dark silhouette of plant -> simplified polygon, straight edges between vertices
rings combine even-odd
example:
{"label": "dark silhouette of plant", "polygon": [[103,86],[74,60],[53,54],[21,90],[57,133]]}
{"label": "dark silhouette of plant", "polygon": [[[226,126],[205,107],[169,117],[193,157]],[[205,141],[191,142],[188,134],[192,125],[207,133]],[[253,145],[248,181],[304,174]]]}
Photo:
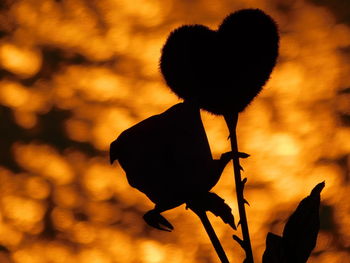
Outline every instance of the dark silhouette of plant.
{"label": "dark silhouette of plant", "polygon": [[202,25],[185,25],[174,30],[169,36],[163,48],[160,63],[160,68],[168,86],[180,97],[186,100],[195,102],[202,108],[219,115],[231,115],[242,111],[260,91],[268,79],[276,62],[278,54],[278,44],[279,38],[276,24],[270,17],[260,10],[256,9],[245,9],[234,13],[226,17],[216,32]]}
{"label": "dark silhouette of plant", "polygon": [[[210,211],[236,230],[234,218],[231,212],[231,208],[219,197],[209,191],[218,181],[224,168],[233,156],[231,152],[224,153],[219,160],[213,160],[206,134],[200,117],[199,108],[191,103],[186,102],[175,105],[161,114],[153,116],[124,131],[110,146],[110,160],[112,164],[117,159],[126,173],[129,184],[147,195],[148,198],[156,204],[154,209],[147,212],[144,216],[144,220],[150,225],[160,230],[170,231],[174,228],[170,222],[160,215],[161,212],[174,208],[184,203],[199,216],[222,262],[229,262],[221,245],[206,215],[206,211]],[[246,157],[246,155],[238,153],[242,157]]]}
{"label": "dark silhouette of plant", "polygon": [[[231,14],[225,18],[217,30],[212,30],[202,25],[184,25],[171,32],[162,50],[160,68],[166,82],[173,92],[185,101],[174,106],[163,113],[149,118],[124,131],[111,145],[110,156],[111,162],[117,159],[126,173],[130,185],[145,193],[155,204],[155,208],[144,215],[145,222],[160,230],[171,231],[174,227],[159,213],[186,203],[186,207],[190,209],[198,215],[206,230],[222,263],[229,261],[205,213],[210,211],[232,227],[236,229],[231,209],[220,197],[208,191],[217,183],[226,164],[233,158],[235,185],[243,239],[233,234],[233,238],[244,249],[246,256],[244,263],[254,263],[245,208],[244,188],[247,178],[242,179],[239,158],[245,158],[250,155],[238,151],[236,131],[238,116],[258,94],[269,78],[278,58],[279,38],[277,25],[272,18],[259,9],[244,9]],[[325,183],[321,183],[315,187],[310,196],[304,199],[286,224],[282,237],[269,233],[267,237],[267,247],[263,258],[263,263],[305,263],[314,247],[319,227],[319,213],[320,193]],[[230,134],[232,152],[224,153],[218,161],[213,159],[198,109],[204,109],[216,115],[221,115],[225,118]]]}
{"label": "dark silhouette of plant", "polygon": [[306,263],[309,257],[316,244],[318,234],[320,226],[319,214],[320,200],[320,194],[326,183],[322,182],[315,186],[310,195],[302,200],[294,212],[289,218],[284,228],[282,237],[269,232],[266,241],[266,249],[263,256],[263,263]]}
{"label": "dark silhouette of plant", "polygon": [[[224,116],[230,132],[232,151],[234,153],[238,152],[236,133],[236,127],[238,116],[260,91],[269,78],[277,59],[279,38],[277,26],[273,19],[260,10],[256,9],[245,9],[231,14],[225,18],[217,31],[211,30],[204,26],[199,25],[183,26],[173,31],[164,45],[160,64],[161,70],[168,85],[179,97],[198,105],[202,108],[215,114]],[[236,189],[243,240],[236,236],[233,237],[245,249],[247,262],[253,262],[253,258],[244,204],[248,202],[244,198],[243,193],[245,180],[241,180],[239,158],[233,158]]]}
{"label": "dark silhouette of plant", "polygon": [[[118,160],[125,171],[129,184],[144,193],[156,204],[155,208],[144,215],[145,221],[150,225],[161,230],[170,231],[173,227],[160,213],[178,206],[187,202],[189,207],[203,206],[207,211],[211,211],[218,216],[222,216],[224,222],[235,228],[234,219],[228,206],[224,214],[216,211],[216,206],[209,203],[213,201],[216,205],[225,204],[208,192],[218,181],[225,166],[232,158],[231,152],[223,154],[219,160],[213,160],[206,135],[200,118],[199,109],[188,103],[179,103],[161,114],[153,116],[126,130],[111,144],[110,157],[111,162]],[[197,200],[208,200],[208,205]]]}

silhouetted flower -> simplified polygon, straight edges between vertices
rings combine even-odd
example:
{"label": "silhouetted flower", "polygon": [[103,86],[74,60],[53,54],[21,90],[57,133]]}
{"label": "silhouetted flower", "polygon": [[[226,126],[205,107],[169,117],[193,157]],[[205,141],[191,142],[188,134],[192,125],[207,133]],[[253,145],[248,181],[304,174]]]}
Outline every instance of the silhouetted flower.
{"label": "silhouetted flower", "polygon": [[[144,218],[147,223],[159,229],[164,230],[172,229],[171,224],[159,214],[164,211],[178,206],[192,199],[200,197],[206,198],[209,191],[218,181],[225,166],[232,157],[231,153],[223,154],[219,160],[213,160],[208,141],[200,117],[199,108],[189,103],[179,103],[161,114],[153,116],[124,131],[111,145],[110,152],[110,158],[111,162],[117,159],[126,173],[129,184],[144,193],[156,204],[155,209],[145,214]],[[163,228],[162,224],[169,229]]]}
{"label": "silhouetted flower", "polygon": [[183,26],[173,31],[169,36],[163,48],[160,63],[160,68],[169,87],[180,97],[190,101],[194,101],[199,104],[201,108],[205,109],[215,114],[226,114],[237,113],[243,110],[260,91],[268,79],[277,60],[279,39],[277,26],[272,18],[259,9],[244,9],[231,14],[225,19],[216,32],[202,25]]}

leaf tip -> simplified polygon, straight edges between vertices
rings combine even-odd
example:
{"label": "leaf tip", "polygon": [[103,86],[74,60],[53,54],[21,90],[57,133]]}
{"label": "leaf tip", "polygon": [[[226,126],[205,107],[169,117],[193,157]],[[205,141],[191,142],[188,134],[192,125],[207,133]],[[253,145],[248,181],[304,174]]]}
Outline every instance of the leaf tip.
{"label": "leaf tip", "polygon": [[324,181],[320,183],[315,186],[312,190],[310,196],[316,196],[320,195],[321,192],[325,186],[325,181]]}

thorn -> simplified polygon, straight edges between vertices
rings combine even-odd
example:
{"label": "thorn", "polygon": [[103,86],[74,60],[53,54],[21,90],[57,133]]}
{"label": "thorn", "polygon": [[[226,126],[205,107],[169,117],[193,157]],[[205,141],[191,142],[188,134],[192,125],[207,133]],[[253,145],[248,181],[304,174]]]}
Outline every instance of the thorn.
{"label": "thorn", "polygon": [[237,228],[235,224],[234,220],[227,223],[235,230],[237,230]]}
{"label": "thorn", "polygon": [[244,203],[248,205],[249,206],[250,206],[249,202],[245,199],[244,198]]}
{"label": "thorn", "polygon": [[246,153],[242,152],[238,152],[238,157],[241,158],[246,158],[250,157],[250,155]]}
{"label": "thorn", "polygon": [[233,235],[232,237],[245,251],[245,245],[244,241],[237,236],[238,235]]}
{"label": "thorn", "polygon": [[237,229],[238,227],[241,223],[240,219],[237,224]]}
{"label": "thorn", "polygon": [[244,171],[243,167],[240,165],[239,164],[239,169],[242,171]]}
{"label": "thorn", "polygon": [[241,186],[243,192],[247,181],[247,178],[245,178],[241,181]]}
{"label": "thorn", "polygon": [[237,226],[233,224],[231,226],[231,224],[229,225],[233,228],[231,229],[237,230]]}

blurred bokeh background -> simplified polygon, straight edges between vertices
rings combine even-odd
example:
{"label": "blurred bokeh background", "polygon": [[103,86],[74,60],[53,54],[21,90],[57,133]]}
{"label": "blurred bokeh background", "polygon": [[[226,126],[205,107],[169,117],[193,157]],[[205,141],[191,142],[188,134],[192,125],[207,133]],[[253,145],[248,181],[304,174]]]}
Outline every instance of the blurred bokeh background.
{"label": "blurred bokeh background", "polygon": [[[268,231],[280,234],[288,216],[317,183],[326,180],[326,187],[322,193],[321,228],[317,246],[309,262],[326,263],[350,263],[350,155],[350,3],[346,0],[230,0],[212,1],[198,0],[186,1],[164,0],[1,0],[0,5],[0,241],[0,263],[7,263],[105,263],[132,262],[156,263],[219,262],[197,217],[182,206],[164,214],[176,226],[172,234],[151,229],[142,220],[143,213],[152,208],[152,203],[142,194],[131,188],[118,164],[111,166],[108,162],[108,146],[125,129],[151,115],[162,112],[179,100],[166,86],[159,71],[158,63],[161,48],[171,30],[183,24],[200,23],[215,29],[227,14],[241,8],[261,8],[277,20],[281,31],[280,56],[278,64],[264,90],[240,117],[238,132],[240,149],[253,155],[242,163],[248,178],[246,197],[251,205],[247,210],[256,262],[260,262],[265,246],[265,239]],[[202,116],[215,158],[228,149],[227,132],[223,119],[203,112]],[[232,262],[242,262],[243,252],[231,237],[234,232],[215,217],[210,216],[215,228]],[[238,219],[231,164],[214,190],[229,203]]]}

